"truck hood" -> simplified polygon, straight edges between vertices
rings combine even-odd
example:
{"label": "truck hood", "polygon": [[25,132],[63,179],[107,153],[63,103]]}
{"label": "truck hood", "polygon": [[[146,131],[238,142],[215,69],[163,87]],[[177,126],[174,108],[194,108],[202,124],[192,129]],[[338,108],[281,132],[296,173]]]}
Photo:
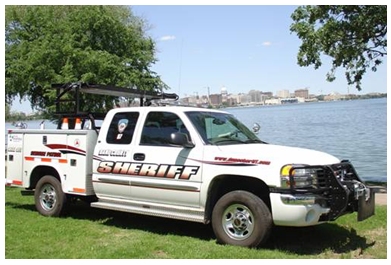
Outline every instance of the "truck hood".
{"label": "truck hood", "polygon": [[226,158],[228,162],[256,163],[256,159],[260,164],[269,164],[274,166],[278,166],[288,164],[324,165],[338,163],[341,161],[336,157],[326,153],[309,149],[269,144],[247,144],[245,145],[228,145],[218,146],[221,152],[221,161]]}

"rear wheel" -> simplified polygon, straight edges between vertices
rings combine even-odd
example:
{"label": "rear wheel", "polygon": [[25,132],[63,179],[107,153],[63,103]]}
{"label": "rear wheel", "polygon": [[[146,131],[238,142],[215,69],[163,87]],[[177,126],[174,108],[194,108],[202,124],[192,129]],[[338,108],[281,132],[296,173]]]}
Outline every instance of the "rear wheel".
{"label": "rear wheel", "polygon": [[35,199],[35,204],[37,211],[41,214],[45,216],[51,216],[55,217],[60,216],[63,212],[65,208],[66,202],[66,195],[63,193],[60,181],[56,178],[48,175],[41,178],[38,182],[35,191],[34,195]]}
{"label": "rear wheel", "polygon": [[266,242],[270,234],[272,227],[272,220],[270,210],[260,198],[249,192],[245,191],[233,191],[228,193],[219,199],[214,208],[212,215],[212,226],[217,239],[219,243],[249,247],[255,247]]}

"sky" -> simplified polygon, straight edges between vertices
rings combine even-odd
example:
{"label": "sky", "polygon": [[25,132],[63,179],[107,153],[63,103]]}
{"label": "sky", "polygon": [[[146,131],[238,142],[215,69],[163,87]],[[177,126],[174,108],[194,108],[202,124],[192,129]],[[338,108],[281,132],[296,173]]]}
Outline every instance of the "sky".
{"label": "sky", "polygon": [[[146,19],[152,26],[148,32],[156,42],[158,50],[157,56],[159,60],[153,68],[172,89],[181,96],[197,94],[207,94],[208,86],[211,93],[219,93],[222,87],[226,87],[229,93],[246,93],[252,89],[275,93],[279,90],[288,90],[292,92],[297,89],[308,88],[310,93],[317,94],[328,94],[334,92],[347,93],[348,89],[343,69],[337,72],[337,79],[332,83],[326,81],[326,74],[330,69],[330,58],[324,58],[324,65],[316,71],[313,67],[299,67],[296,58],[301,42],[295,34],[290,32],[289,28],[292,23],[290,16],[298,6],[230,6],[132,6],[134,13]],[[369,73],[364,77],[362,93],[379,92],[386,92],[386,60],[376,73]],[[352,85],[349,92],[357,92]]]}
{"label": "sky", "polygon": [[[307,88],[310,94],[329,94],[335,92],[343,94],[350,93],[362,94],[387,91],[387,58],[375,73],[369,70],[363,78],[361,92],[357,91],[354,86],[348,86],[344,74],[344,69],[338,69],[335,82],[326,82],[326,75],[331,67],[331,60],[323,56],[323,66],[316,70],[312,66],[306,67],[300,67],[297,63],[297,55],[301,42],[295,33],[291,33],[289,29],[292,22],[290,16],[298,6],[280,4],[276,5],[222,5],[216,4],[188,5],[164,4],[156,5],[157,1],[145,1],[140,4],[135,1],[129,1],[132,10],[135,15],[144,19],[149,26],[146,34],[156,42],[157,51],[156,56],[158,61],[151,67],[171,89],[167,92],[175,92],[181,97],[196,95],[218,94],[224,86],[230,94],[245,93],[251,90],[258,90],[275,94],[280,90],[288,90],[292,92],[297,89]],[[28,102],[19,103],[16,99],[12,106],[12,110],[32,112]]]}

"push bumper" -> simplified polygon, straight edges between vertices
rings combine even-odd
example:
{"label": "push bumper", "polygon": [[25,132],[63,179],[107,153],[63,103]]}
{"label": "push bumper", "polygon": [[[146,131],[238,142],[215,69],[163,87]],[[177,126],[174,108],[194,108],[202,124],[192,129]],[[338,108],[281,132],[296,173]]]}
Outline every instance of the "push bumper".
{"label": "push bumper", "polygon": [[[296,189],[292,187],[289,189],[274,189],[270,195],[274,223],[277,225],[292,226],[309,226],[319,224],[328,221],[332,221],[347,213],[357,212],[357,221],[362,221],[375,214],[375,194],[374,189],[364,184],[358,176],[353,167],[349,162],[345,161],[338,164],[323,166],[309,166],[306,168],[317,169],[317,178],[314,182],[318,184],[306,189]],[[301,169],[305,167],[300,166]]]}

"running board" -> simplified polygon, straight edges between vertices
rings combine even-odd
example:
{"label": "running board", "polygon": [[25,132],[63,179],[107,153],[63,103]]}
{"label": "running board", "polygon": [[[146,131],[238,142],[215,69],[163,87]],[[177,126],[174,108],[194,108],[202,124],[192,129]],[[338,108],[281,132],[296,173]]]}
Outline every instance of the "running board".
{"label": "running board", "polygon": [[196,222],[205,223],[204,218],[204,210],[186,207],[176,206],[168,207],[157,204],[122,201],[118,200],[106,200],[108,199],[90,203],[91,207],[99,208],[118,211],[140,214],[152,216],[169,218],[174,219]]}

